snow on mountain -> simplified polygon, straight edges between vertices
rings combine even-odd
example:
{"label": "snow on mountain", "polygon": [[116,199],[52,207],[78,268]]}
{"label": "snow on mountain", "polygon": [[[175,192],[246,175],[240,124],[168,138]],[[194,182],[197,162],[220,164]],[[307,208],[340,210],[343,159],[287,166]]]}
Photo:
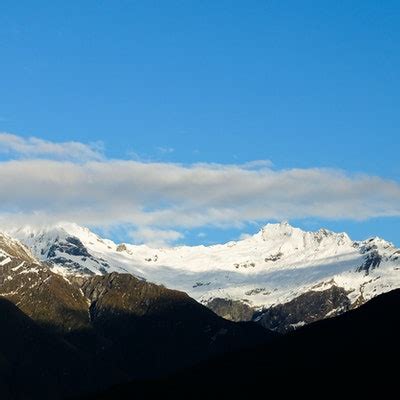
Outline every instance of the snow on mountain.
{"label": "snow on mountain", "polygon": [[52,269],[56,272],[63,274],[74,274],[81,275],[104,274],[115,270],[122,272],[123,270],[117,266],[113,269],[101,255],[113,249],[115,250],[116,246],[113,242],[99,237],[87,229],[71,223],[64,223],[57,225],[44,227],[39,229],[27,226],[11,232],[12,236],[18,239],[27,246],[36,257],[41,261],[49,261],[52,265]]}
{"label": "snow on mountain", "polygon": [[36,261],[35,257],[31,253],[28,248],[27,248],[18,241],[7,234],[0,232],[0,266],[4,266],[9,264],[17,260],[22,261],[29,263],[35,263]]}
{"label": "snow on mountain", "polygon": [[341,287],[345,292],[351,305],[361,304],[372,297],[400,286],[400,251],[394,245],[379,238],[358,242],[353,241],[344,233],[335,233],[322,229],[316,232],[305,232],[286,223],[268,224],[258,233],[243,240],[212,246],[184,246],[169,248],[153,248],[143,245],[119,244],[101,238],[87,229],[74,224],[67,223],[40,229],[24,227],[13,232],[13,236],[21,240],[38,259],[51,262],[54,272],[74,275],[103,274],[109,272],[128,272],[138,277],[176,289],[184,291],[204,304],[216,298],[244,302],[253,309],[263,309],[288,302],[307,292],[324,291],[332,287]]}

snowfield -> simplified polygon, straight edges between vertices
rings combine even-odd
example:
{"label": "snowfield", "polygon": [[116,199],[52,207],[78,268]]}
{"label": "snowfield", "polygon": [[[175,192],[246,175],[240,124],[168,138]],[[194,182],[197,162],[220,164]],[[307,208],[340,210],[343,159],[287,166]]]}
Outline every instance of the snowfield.
{"label": "snowfield", "polygon": [[344,288],[353,304],[361,300],[365,301],[377,295],[400,287],[400,250],[380,238],[373,238],[362,242],[353,241],[344,233],[335,233],[322,229],[316,232],[306,232],[285,223],[267,225],[255,235],[242,240],[214,246],[184,246],[168,248],[153,248],[143,245],[119,244],[101,238],[87,229],[71,223],[65,223],[55,226],[38,229],[22,227],[11,234],[28,246],[37,258],[51,263],[53,271],[65,275],[103,274],[112,271],[129,273],[155,283],[163,284],[167,287],[184,291],[204,304],[214,298],[237,300],[244,302],[256,310],[287,302],[305,292],[325,290],[335,285]]}

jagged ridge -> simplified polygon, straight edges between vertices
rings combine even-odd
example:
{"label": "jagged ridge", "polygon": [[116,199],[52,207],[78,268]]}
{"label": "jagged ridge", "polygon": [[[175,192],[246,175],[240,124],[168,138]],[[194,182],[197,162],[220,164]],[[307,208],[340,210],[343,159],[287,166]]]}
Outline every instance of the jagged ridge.
{"label": "jagged ridge", "polygon": [[[37,230],[27,227],[14,232],[34,253],[38,258],[52,263],[53,271],[68,275],[79,275],[102,274],[113,271],[130,273],[135,276],[176,289],[187,292],[192,297],[218,311],[222,303],[215,300],[220,299],[231,302],[232,308],[227,310],[225,302],[222,316],[234,315],[234,319],[248,319],[248,307],[258,315],[260,311],[286,304],[307,293],[320,293],[321,304],[327,302],[331,288],[340,288],[348,300],[348,307],[331,301],[331,307],[323,307],[317,318],[324,318],[354,307],[379,294],[400,286],[400,251],[390,243],[376,237],[362,242],[352,241],[346,233],[336,233],[323,229],[316,232],[305,232],[286,223],[267,225],[255,235],[242,240],[221,245],[167,248],[152,248],[143,245],[117,244],[99,237],[87,229],[74,224],[62,224]],[[310,322],[310,316],[305,313],[297,313],[297,320],[291,321],[291,327]]]}

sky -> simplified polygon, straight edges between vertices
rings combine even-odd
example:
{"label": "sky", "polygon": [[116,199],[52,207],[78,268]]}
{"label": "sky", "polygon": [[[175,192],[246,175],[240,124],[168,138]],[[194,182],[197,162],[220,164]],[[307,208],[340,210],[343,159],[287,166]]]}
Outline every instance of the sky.
{"label": "sky", "polygon": [[400,3],[396,1],[188,1],[11,1],[0,1],[0,227],[68,220],[84,224],[113,239],[164,244],[210,244],[239,238],[242,233],[253,233],[268,222],[284,220],[309,231],[324,228],[347,232],[356,240],[378,235],[400,246],[400,114],[397,109],[400,103]]}

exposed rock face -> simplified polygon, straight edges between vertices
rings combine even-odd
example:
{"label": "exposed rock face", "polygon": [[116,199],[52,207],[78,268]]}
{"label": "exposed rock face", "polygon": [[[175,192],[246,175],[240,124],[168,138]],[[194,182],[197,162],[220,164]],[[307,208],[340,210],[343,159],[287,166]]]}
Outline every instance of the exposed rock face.
{"label": "exposed rock face", "polygon": [[226,299],[215,298],[205,304],[213,311],[218,315],[228,320],[239,322],[240,321],[252,321],[254,313],[254,309],[244,302]]}
{"label": "exposed rock face", "polygon": [[[233,321],[256,321],[266,328],[277,332],[284,333],[293,330],[310,323],[329,317],[333,317],[349,310],[352,306],[347,293],[343,288],[333,285],[329,289],[321,290],[312,290],[301,295],[288,302],[276,305],[264,310],[257,310],[245,303],[233,300],[217,298],[205,304],[218,315],[226,319]],[[357,306],[361,305],[367,301],[360,297]]]}
{"label": "exposed rock face", "polygon": [[81,263],[85,263],[88,259],[96,264],[99,271],[106,274],[110,266],[104,259],[97,259],[90,254],[79,238],[71,236],[68,236],[64,239],[61,238],[52,244],[47,251],[47,260],[52,263],[58,265],[62,265],[71,271],[76,270],[88,275],[93,275],[93,272],[86,268],[82,269]]}
{"label": "exposed rock face", "polygon": [[48,253],[48,258],[52,258],[56,256],[56,251],[59,250],[60,252],[75,256],[90,257],[90,255],[87,250],[79,239],[75,237],[67,237],[64,242],[59,243],[58,245],[54,244],[49,248]]}
{"label": "exposed rock face", "polygon": [[363,264],[356,269],[357,272],[365,272],[365,275],[369,275],[370,271],[371,271],[376,268],[378,268],[382,261],[382,257],[377,250],[373,250],[368,253],[365,256]]}
{"label": "exposed rock face", "polygon": [[316,321],[329,317],[333,317],[350,309],[351,304],[346,292],[343,288],[332,286],[331,288],[321,291],[310,291],[299,296],[287,303],[277,305],[261,312],[256,318],[261,325],[269,329],[280,332],[286,332]]}
{"label": "exposed rock face", "polygon": [[39,263],[29,263],[19,258],[13,258],[7,264],[0,267],[0,295],[17,305],[24,313],[28,315],[41,325],[54,329],[58,331],[67,332],[88,327],[88,322],[87,301],[82,294],[78,287],[73,285],[61,276],[54,273],[47,267]]}

